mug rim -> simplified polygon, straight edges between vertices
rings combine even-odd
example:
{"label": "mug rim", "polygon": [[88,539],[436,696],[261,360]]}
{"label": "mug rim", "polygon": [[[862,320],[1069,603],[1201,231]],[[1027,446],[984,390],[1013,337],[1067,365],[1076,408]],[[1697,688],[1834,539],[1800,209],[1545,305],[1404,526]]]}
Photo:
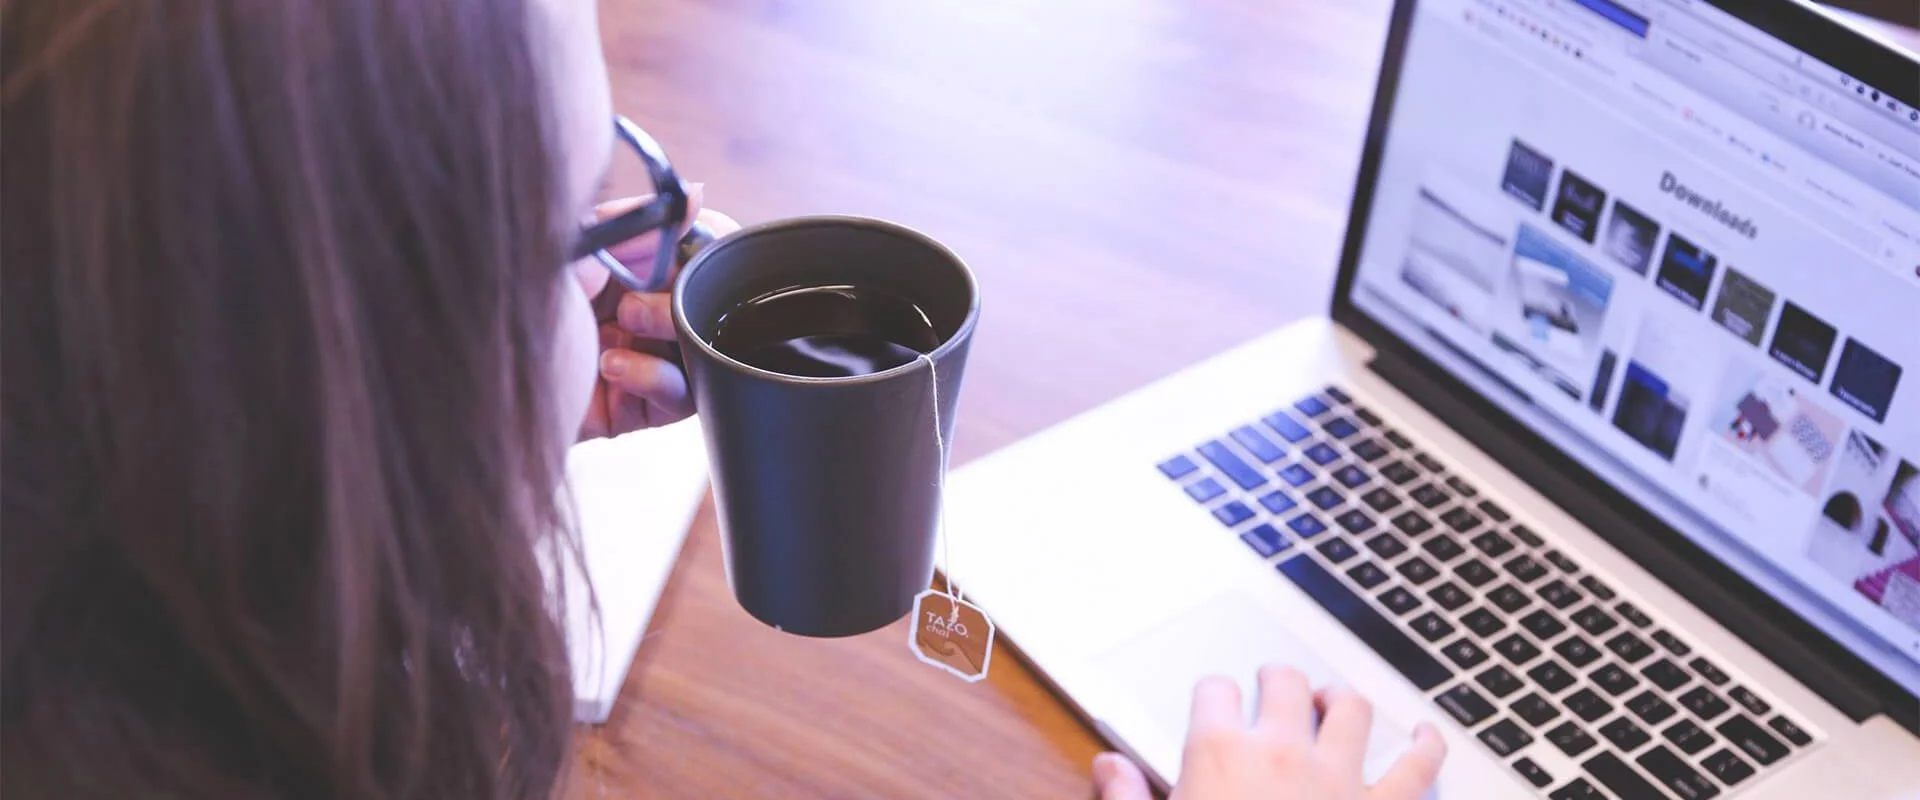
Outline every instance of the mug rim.
{"label": "mug rim", "polygon": [[796,384],[849,385],[877,382],[916,371],[925,366],[926,359],[918,358],[887,370],[851,376],[819,377],[793,375],[764,369],[737,360],[715,348],[691,329],[684,307],[685,288],[694,274],[721,251],[752,235],[787,229],[842,226],[866,229],[902,237],[932,248],[958,270],[969,293],[967,311],[960,325],[934,350],[923,355],[937,361],[971,335],[979,318],[980,298],[974,272],[959,255],[938,240],[910,226],[871,216],[844,214],[816,214],[776,219],[743,227],[718,239],[699,251],[680,272],[673,283],[670,306],[676,332],[683,343],[690,341],[716,362],[732,370],[752,377]]}

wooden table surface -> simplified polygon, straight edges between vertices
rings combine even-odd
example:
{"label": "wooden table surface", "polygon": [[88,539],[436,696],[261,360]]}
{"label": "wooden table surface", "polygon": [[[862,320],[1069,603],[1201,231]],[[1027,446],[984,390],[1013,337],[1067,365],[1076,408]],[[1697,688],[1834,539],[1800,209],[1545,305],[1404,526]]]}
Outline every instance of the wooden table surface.
{"label": "wooden table surface", "polygon": [[[1389,0],[606,0],[601,17],[617,107],[656,136],[687,180],[705,182],[707,203],[747,223],[806,213],[856,213],[891,219],[921,229],[952,247],[977,271],[984,302],[957,425],[955,464],[1005,445],[1265,331],[1323,308],[1333,275],[1389,9]],[[989,681],[970,686],[918,662],[907,652],[905,624],[846,640],[808,640],[770,631],[736,608],[725,581],[711,506],[696,521],[614,713],[605,725],[582,730],[571,797],[1089,798],[1090,762],[1101,743],[1010,651],[995,660]],[[641,187],[638,175],[618,175],[615,190]]]}

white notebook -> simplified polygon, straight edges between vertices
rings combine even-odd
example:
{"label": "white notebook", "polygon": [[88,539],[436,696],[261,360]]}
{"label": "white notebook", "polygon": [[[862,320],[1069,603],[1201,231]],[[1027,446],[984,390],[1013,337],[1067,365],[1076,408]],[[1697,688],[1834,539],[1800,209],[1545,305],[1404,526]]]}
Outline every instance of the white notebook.
{"label": "white notebook", "polygon": [[649,627],[651,616],[693,519],[707,494],[707,471],[702,433],[697,420],[576,445],[569,454],[568,474],[577,505],[586,566],[599,606],[599,626],[591,624],[584,588],[576,569],[567,569],[568,631],[575,689],[575,720],[584,723],[599,724],[607,719]]}

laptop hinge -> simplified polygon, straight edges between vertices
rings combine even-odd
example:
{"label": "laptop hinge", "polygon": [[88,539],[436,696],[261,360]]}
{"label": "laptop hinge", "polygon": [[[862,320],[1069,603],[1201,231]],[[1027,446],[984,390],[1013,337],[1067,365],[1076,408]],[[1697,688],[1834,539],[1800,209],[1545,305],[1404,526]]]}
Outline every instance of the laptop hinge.
{"label": "laptop hinge", "polygon": [[1920,732],[1920,707],[1896,699],[1911,696],[1767,594],[1754,587],[1656,517],[1578,468],[1571,459],[1548,448],[1536,449],[1465,400],[1456,380],[1436,373],[1434,366],[1382,348],[1367,366],[1477,446],[1507,467],[1510,471],[1756,649],[1857,723],[1882,712],[1909,729]]}

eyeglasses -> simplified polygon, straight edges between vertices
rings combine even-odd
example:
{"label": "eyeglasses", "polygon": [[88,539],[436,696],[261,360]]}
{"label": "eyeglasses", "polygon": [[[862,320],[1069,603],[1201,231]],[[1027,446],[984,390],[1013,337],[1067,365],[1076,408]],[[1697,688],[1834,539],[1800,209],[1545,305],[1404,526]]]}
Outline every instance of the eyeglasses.
{"label": "eyeglasses", "polygon": [[[587,225],[582,231],[570,255],[570,260],[593,257],[628,289],[637,292],[655,292],[664,287],[678,251],[677,231],[687,220],[690,202],[683,186],[657,142],[629,119],[616,115],[614,122],[618,139],[637,154],[645,165],[654,189],[654,198],[647,203],[614,217]],[[607,251],[615,245],[655,230],[661,231],[659,247],[649,275],[643,281]]]}

